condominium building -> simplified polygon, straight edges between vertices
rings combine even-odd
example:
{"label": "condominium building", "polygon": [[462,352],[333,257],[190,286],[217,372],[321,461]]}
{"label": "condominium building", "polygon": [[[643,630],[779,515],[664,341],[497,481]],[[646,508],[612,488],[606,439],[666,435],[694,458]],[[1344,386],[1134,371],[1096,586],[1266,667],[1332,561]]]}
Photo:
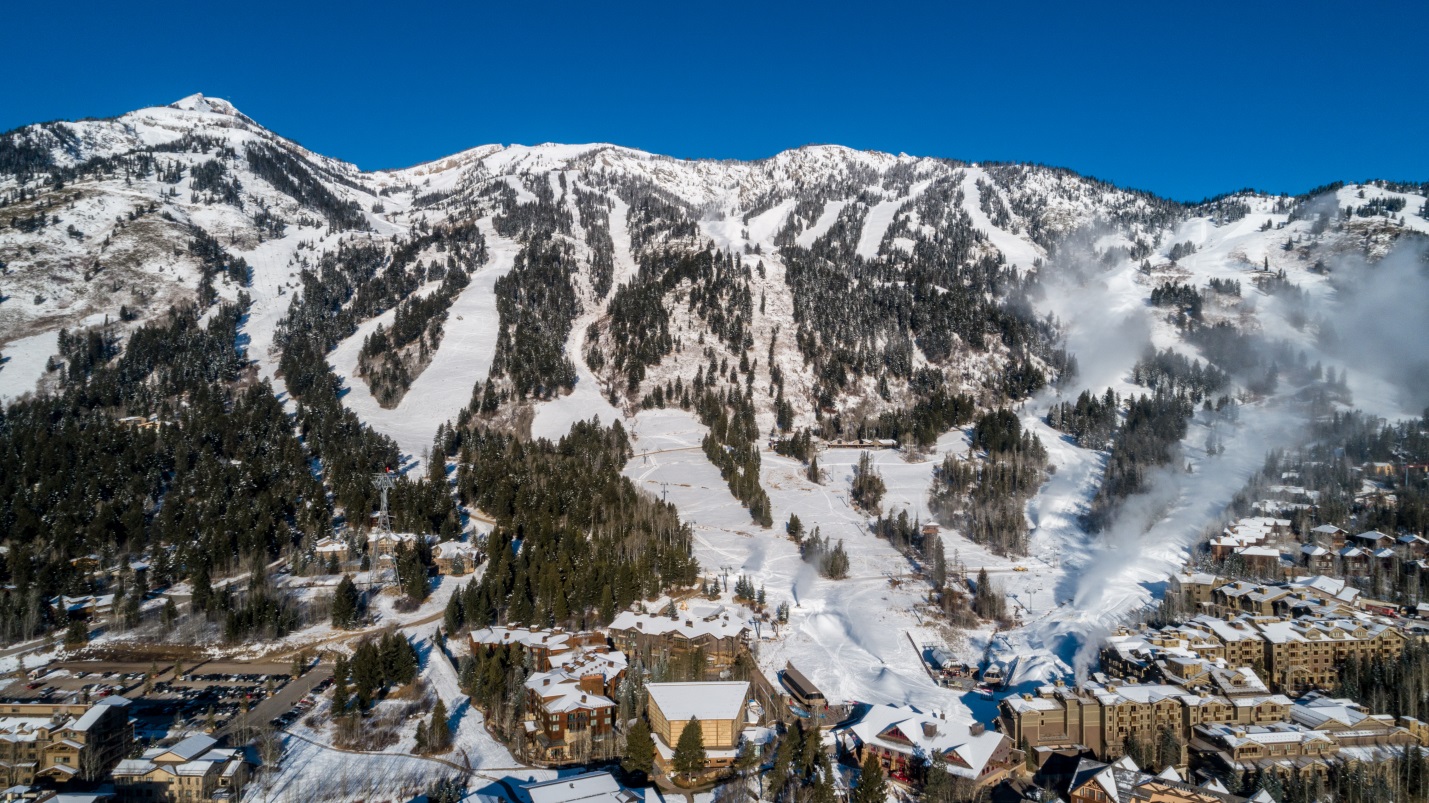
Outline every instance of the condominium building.
{"label": "condominium building", "polygon": [[617,704],[615,698],[618,684],[626,672],[626,657],[620,652],[585,652],[580,654],[566,653],[562,662],[549,670],[534,673],[525,682],[527,698],[527,719],[524,724],[527,734],[528,758],[548,764],[579,763],[595,758],[599,742],[614,733]]}
{"label": "condominium building", "polygon": [[538,671],[548,671],[580,653],[605,651],[609,649],[605,636],[595,632],[573,632],[558,628],[547,629],[534,626],[518,627],[487,627],[473,631],[469,637],[473,651],[485,648],[516,647],[531,658],[534,668]]}
{"label": "condominium building", "polygon": [[217,749],[217,739],[200,734],[188,737],[171,746],[150,748],[141,758],[121,760],[112,773],[118,798],[126,803],[224,803],[240,799],[248,777],[248,765],[241,749]]}
{"label": "condominium building", "polygon": [[1165,728],[1171,728],[1185,744],[1196,725],[1216,723],[1251,725],[1285,721],[1291,702],[1286,696],[1269,694],[1235,697],[1195,694],[1182,687],[1168,684],[1125,684],[1089,682],[1075,688],[1059,684],[1041,687],[1036,695],[1028,694],[1006,698],[1000,705],[1003,732],[1026,749],[1086,747],[1098,758],[1109,760],[1124,756],[1131,741],[1154,744]]}
{"label": "condominium building", "polygon": [[614,647],[632,656],[641,655],[653,664],[663,661],[671,663],[701,653],[708,669],[718,670],[731,666],[742,649],[746,647],[754,631],[743,618],[728,611],[719,611],[703,617],[685,615],[674,618],[626,611],[618,615],[608,628]]}
{"label": "condominium building", "polygon": [[72,781],[92,781],[101,777],[127,753],[133,742],[133,728],[129,716],[130,701],[115,694],[90,704],[0,702],[0,787],[27,786],[39,780],[60,784]]}

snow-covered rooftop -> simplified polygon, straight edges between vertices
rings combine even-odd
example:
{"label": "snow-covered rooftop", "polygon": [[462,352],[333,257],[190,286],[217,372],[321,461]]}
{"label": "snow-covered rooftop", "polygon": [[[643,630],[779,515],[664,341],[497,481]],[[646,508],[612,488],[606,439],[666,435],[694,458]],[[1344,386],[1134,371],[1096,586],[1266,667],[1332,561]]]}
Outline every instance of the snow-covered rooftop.
{"label": "snow-covered rooftop", "polygon": [[849,730],[864,744],[876,744],[893,751],[924,756],[940,754],[947,759],[946,768],[954,775],[974,779],[979,778],[989,761],[1008,750],[1008,741],[1003,734],[985,729],[981,724],[969,718],[941,713],[925,712],[911,706],[874,705],[867,710],[859,721],[850,726]]}
{"label": "snow-covered rooftop", "polygon": [[729,720],[738,719],[749,692],[749,683],[744,681],[713,682],[653,683],[645,685],[651,701],[670,722],[685,721],[695,718],[702,720]]}
{"label": "snow-covered rooftop", "polygon": [[632,803],[639,799],[635,794],[621,787],[610,772],[589,772],[583,774],[523,785],[522,789],[529,795],[532,803]]}
{"label": "snow-covered rooftop", "polygon": [[677,633],[691,639],[703,636],[712,636],[716,638],[736,638],[753,631],[746,622],[728,612],[705,618],[683,615],[673,619],[663,616],[626,611],[618,615],[610,624],[609,630],[631,630],[654,635]]}

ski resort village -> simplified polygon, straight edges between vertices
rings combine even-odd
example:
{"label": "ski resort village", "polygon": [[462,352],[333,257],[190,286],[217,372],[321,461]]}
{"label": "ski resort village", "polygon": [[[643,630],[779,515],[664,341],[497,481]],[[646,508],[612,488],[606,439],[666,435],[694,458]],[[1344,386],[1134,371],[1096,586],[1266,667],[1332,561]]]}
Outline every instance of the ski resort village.
{"label": "ski resort village", "polygon": [[484,146],[403,170],[364,171],[278,136],[225,101],[198,95],[113,118],[28,125],[0,136],[0,802],[470,801],[489,803],[850,803],[991,801],[1344,803],[1429,800],[1429,369],[1421,331],[1429,305],[1429,185],[1380,180],[1329,184],[1298,197],[1243,191],[1189,205],[1038,164],[971,163],[814,145],[751,162],[680,160],[613,145]]}

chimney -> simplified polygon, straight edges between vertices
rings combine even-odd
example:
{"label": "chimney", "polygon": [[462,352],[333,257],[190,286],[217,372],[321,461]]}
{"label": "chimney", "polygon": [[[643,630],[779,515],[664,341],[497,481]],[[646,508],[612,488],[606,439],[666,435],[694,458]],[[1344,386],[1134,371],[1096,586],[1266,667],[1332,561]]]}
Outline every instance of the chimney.
{"label": "chimney", "polygon": [[974,722],[970,727],[969,731],[972,736],[977,736],[982,735],[985,731],[985,725],[981,722]]}

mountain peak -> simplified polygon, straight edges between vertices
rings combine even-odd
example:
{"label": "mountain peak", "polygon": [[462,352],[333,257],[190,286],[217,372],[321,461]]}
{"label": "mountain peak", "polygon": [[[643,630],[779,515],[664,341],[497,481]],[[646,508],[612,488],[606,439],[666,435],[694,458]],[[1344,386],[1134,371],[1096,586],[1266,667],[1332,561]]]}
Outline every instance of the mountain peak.
{"label": "mountain peak", "polygon": [[224,99],[206,97],[200,93],[195,93],[171,104],[169,104],[170,108],[187,111],[221,114],[231,116],[241,116],[237,109],[230,103]]}

